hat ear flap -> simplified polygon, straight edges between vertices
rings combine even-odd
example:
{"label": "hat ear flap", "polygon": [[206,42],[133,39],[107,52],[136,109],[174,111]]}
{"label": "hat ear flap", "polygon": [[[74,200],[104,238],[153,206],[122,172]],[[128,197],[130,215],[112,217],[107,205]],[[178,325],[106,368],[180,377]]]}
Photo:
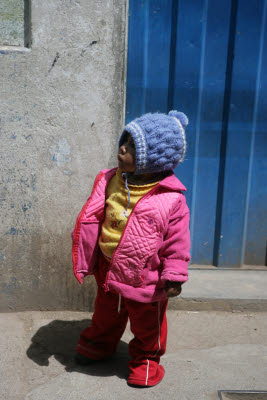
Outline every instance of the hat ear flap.
{"label": "hat ear flap", "polygon": [[177,110],[173,110],[169,112],[168,115],[176,118],[180,121],[184,129],[187,125],[188,125],[189,121],[187,116],[182,112],[176,111]]}

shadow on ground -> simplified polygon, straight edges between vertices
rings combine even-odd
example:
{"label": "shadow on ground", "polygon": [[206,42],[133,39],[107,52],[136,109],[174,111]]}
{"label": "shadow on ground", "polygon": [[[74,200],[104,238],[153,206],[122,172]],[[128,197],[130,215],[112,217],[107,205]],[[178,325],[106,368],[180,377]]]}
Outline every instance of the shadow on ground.
{"label": "shadow on ground", "polygon": [[128,369],[127,367],[129,358],[128,353],[128,343],[121,341],[118,347],[117,353],[112,357],[104,362],[97,361],[88,366],[80,366],[75,363],[74,358],[76,351],[76,347],[80,334],[80,332],[91,324],[91,320],[87,319],[79,321],[69,321],[55,320],[44,326],[39,329],[32,338],[32,343],[26,353],[28,357],[40,366],[49,366],[49,359],[52,355],[59,362],[64,365],[67,372],[72,372],[74,371],[95,376],[111,376],[115,375],[122,379],[127,379]]}

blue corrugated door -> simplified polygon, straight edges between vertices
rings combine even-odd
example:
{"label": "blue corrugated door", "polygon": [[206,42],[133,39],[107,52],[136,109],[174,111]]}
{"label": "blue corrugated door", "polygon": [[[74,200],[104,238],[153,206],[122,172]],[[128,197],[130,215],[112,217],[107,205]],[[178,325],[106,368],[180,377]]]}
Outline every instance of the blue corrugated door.
{"label": "blue corrugated door", "polygon": [[267,0],[224,0],[220,1],[196,0],[129,0],[129,21],[126,116],[127,122],[146,112],[167,112],[171,109],[184,110],[191,122],[187,129],[188,150],[185,162],[176,169],[175,173],[188,188],[187,199],[191,212],[192,263],[228,267],[246,264],[266,265],[267,201],[267,46]]}

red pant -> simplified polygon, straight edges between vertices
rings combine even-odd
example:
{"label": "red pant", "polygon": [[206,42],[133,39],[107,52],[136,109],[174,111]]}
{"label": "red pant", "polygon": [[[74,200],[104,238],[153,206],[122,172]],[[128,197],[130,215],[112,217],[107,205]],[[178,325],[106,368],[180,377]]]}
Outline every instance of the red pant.
{"label": "red pant", "polygon": [[121,297],[117,294],[109,292],[105,292],[102,286],[105,280],[105,276],[108,268],[108,263],[101,255],[99,265],[99,269],[96,274],[96,278],[98,285],[98,290],[95,305],[95,311],[92,320],[91,326],[83,330],[80,337],[77,348],[77,352],[89,358],[97,360],[105,358],[114,353],[126,327],[127,321],[129,316],[131,329],[134,337],[129,344],[129,351],[131,358],[129,364],[130,374],[128,379],[128,383],[136,385],[152,386],[160,382],[164,375],[164,368],[159,364],[160,358],[165,352],[166,348],[167,329],[166,311],[168,300],[152,303],[142,303]]}

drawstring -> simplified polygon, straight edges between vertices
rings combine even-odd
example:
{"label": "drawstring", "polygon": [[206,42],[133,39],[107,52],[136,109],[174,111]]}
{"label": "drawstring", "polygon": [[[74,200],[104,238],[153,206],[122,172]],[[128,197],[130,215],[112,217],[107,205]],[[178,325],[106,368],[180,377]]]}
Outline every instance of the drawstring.
{"label": "drawstring", "polygon": [[[128,194],[128,203],[125,209],[126,212],[130,205],[130,191],[128,187],[127,177],[127,173],[122,173],[122,176],[125,180],[125,186],[127,190]],[[121,294],[119,294],[118,307],[118,313],[120,313],[121,309]]]}
{"label": "drawstring", "polygon": [[128,203],[126,208],[125,209],[126,212],[128,208],[129,208],[130,204],[130,189],[129,191],[127,179],[128,178],[127,173],[122,173],[122,176],[125,180],[125,186],[128,192]]}
{"label": "drawstring", "polygon": [[119,294],[119,298],[118,307],[118,313],[120,313],[121,309],[121,294]]}

